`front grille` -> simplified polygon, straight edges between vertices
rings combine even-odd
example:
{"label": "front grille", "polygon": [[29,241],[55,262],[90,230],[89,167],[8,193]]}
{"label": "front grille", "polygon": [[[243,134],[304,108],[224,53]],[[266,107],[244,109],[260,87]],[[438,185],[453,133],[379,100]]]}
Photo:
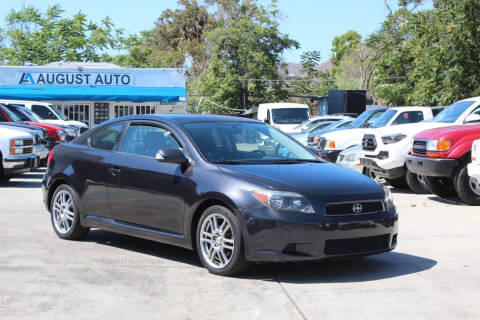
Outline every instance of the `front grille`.
{"label": "front grille", "polygon": [[353,202],[337,203],[327,204],[325,208],[325,215],[331,215],[336,216],[341,215],[364,214],[376,213],[384,211],[383,202],[379,200],[377,201],[363,201]]}
{"label": "front grille", "polygon": [[389,233],[384,235],[358,238],[349,239],[331,240],[326,240],[325,245],[324,253],[328,255],[351,254],[385,250],[389,248]]}
{"label": "front grille", "polygon": [[426,154],[426,146],[427,142],[424,140],[416,140],[415,138],[413,145],[413,149],[414,153],[419,154]]}
{"label": "front grille", "polygon": [[326,145],[327,140],[325,139],[327,138],[321,137],[320,136],[319,141],[318,147],[320,151],[323,151]]}
{"label": "front grille", "polygon": [[23,141],[23,145],[25,146],[29,146],[33,145],[33,139],[24,139]]}
{"label": "front grille", "polygon": [[374,135],[369,134],[365,134],[362,140],[362,146],[363,150],[375,150],[377,146],[376,139]]}
{"label": "front grille", "polygon": [[313,143],[314,141],[314,136],[308,136],[307,142],[309,143]]}
{"label": "front grille", "polygon": [[23,154],[31,154],[33,150],[31,147],[26,147],[28,148],[23,148]]}

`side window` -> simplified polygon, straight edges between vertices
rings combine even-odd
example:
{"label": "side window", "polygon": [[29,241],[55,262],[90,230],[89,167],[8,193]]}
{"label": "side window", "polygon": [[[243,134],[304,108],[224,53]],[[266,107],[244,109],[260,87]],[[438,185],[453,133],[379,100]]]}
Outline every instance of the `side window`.
{"label": "side window", "polygon": [[176,148],[180,149],[182,148],[170,131],[159,127],[146,125],[133,125],[129,127],[123,143],[121,151],[125,153],[149,157],[154,158],[157,152],[162,149]]}
{"label": "side window", "polygon": [[0,112],[0,122],[8,122],[7,118],[4,116],[2,112]]}
{"label": "side window", "polygon": [[474,110],[473,110],[471,114],[476,114],[480,115],[480,107],[478,107]]}
{"label": "side window", "polygon": [[392,124],[393,125],[403,124],[420,122],[424,119],[423,112],[419,111],[411,111],[407,112],[403,112],[399,114]]}
{"label": "side window", "polygon": [[122,131],[124,124],[120,122],[120,124],[113,125],[103,129],[93,134],[90,138],[90,143],[91,147],[99,149],[108,150],[113,150],[113,149],[117,143]]}
{"label": "side window", "polygon": [[39,115],[42,119],[51,119],[56,120],[57,118],[51,111],[51,110],[44,106],[40,105],[32,105],[32,111]]}

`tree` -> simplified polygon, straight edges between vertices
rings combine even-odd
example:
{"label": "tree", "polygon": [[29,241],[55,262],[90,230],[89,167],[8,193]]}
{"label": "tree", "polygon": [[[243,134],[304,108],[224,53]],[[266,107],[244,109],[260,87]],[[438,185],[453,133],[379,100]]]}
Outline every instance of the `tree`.
{"label": "tree", "polygon": [[334,39],[332,42],[332,63],[335,65],[339,65],[344,55],[359,44],[361,41],[361,35],[356,31],[350,30],[344,34],[336,37]]}
{"label": "tree", "polygon": [[302,71],[302,76],[292,82],[291,90],[294,94],[317,96],[322,96],[327,95],[329,89],[335,88],[335,81],[332,74],[328,71],[323,72],[318,70],[318,66],[321,61],[321,56],[319,51],[312,51],[310,52],[306,52],[301,55]]}
{"label": "tree", "polygon": [[201,94],[209,96],[214,102],[230,108],[241,108],[245,109],[265,101],[287,98],[287,92],[279,76],[277,67],[281,59],[281,53],[286,49],[293,47],[298,48],[298,43],[287,36],[279,32],[276,17],[277,12],[273,9],[267,9],[253,0],[235,1],[221,1],[220,11],[222,16],[218,17],[218,27],[207,32],[207,38],[212,44],[212,52],[208,68],[205,74],[199,78]]}
{"label": "tree", "polygon": [[106,17],[98,24],[87,20],[87,16],[80,12],[69,18],[62,18],[64,12],[58,4],[50,7],[43,13],[31,6],[25,8],[19,11],[13,11],[6,17],[6,27],[1,37],[4,41],[4,46],[0,48],[0,60],[7,64],[14,65],[22,65],[28,62],[36,64],[43,64],[56,61],[88,61],[97,62],[109,59],[107,51],[113,49],[119,49],[123,30],[115,28],[110,18]]}

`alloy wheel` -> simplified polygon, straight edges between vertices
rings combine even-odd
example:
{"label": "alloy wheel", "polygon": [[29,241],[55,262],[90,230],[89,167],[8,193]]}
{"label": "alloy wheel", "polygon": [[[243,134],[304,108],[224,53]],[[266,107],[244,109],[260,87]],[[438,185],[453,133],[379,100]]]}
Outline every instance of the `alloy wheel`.
{"label": "alloy wheel", "polygon": [[201,225],[200,236],[200,242],[201,252],[204,259],[210,266],[217,269],[221,269],[227,266],[232,258],[235,249],[234,236],[231,226],[227,218],[217,213],[213,213],[206,217]]}
{"label": "alloy wheel", "polygon": [[475,178],[470,176],[469,183],[471,189],[475,194],[480,195],[480,182]]}
{"label": "alloy wheel", "polygon": [[72,195],[66,191],[62,190],[56,194],[54,200],[53,213],[53,217],[54,225],[57,231],[63,234],[68,233],[71,229],[73,225],[74,217],[74,204]]}

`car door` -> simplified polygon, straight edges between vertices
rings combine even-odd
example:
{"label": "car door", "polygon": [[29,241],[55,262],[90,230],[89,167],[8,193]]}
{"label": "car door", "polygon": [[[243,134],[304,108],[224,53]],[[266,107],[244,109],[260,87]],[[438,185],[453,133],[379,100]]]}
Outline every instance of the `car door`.
{"label": "car door", "polygon": [[180,164],[160,162],[155,159],[156,154],[160,149],[177,148],[183,149],[178,139],[173,135],[172,131],[155,123],[132,122],[125,134],[119,152],[112,160],[112,169],[116,178],[116,182],[108,187],[109,201],[112,214],[116,220],[174,234],[183,234],[183,225],[185,201],[181,194],[195,192],[194,186],[185,175]]}
{"label": "car door", "polygon": [[108,200],[107,185],[113,183],[114,178],[109,171],[111,167],[110,160],[115,154],[114,152],[118,146],[122,132],[127,123],[124,122],[111,125],[96,131],[89,137],[88,146],[79,146],[72,163],[73,170],[77,176],[82,178],[81,183],[84,191],[80,193],[82,207],[81,211],[83,215],[93,215],[103,217],[111,218]]}

